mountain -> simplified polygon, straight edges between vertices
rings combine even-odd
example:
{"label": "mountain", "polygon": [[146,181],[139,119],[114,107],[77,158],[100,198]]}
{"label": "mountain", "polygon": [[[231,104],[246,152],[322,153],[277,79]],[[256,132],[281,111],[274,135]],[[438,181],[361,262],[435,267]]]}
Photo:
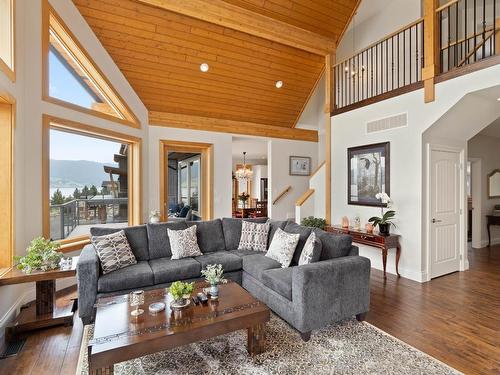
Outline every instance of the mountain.
{"label": "mountain", "polygon": [[109,175],[104,172],[104,165],[115,166],[117,165],[114,163],[101,163],[92,161],[80,160],[58,160],[50,159],[50,188],[72,188],[77,187],[81,188],[86,185],[89,186],[94,185],[100,189],[102,182],[109,180]]}

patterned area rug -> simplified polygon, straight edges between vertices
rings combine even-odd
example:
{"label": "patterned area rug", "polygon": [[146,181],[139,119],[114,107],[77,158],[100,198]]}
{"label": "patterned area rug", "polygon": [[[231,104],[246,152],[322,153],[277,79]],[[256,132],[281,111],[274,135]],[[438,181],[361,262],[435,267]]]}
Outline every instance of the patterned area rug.
{"label": "patterned area rug", "polygon": [[[326,374],[458,374],[461,373],[418,350],[387,334],[366,322],[360,323],[353,319],[331,325],[313,333],[311,340],[306,343],[301,340],[299,334],[277,316],[273,315],[267,326],[267,352],[253,358],[249,357],[246,350],[246,331],[239,331],[212,339],[116,364],[114,370],[116,375],[145,374],[303,374],[309,373]],[[82,343],[77,371],[77,375],[88,375],[87,348],[88,341],[92,336],[92,326],[86,326]]]}

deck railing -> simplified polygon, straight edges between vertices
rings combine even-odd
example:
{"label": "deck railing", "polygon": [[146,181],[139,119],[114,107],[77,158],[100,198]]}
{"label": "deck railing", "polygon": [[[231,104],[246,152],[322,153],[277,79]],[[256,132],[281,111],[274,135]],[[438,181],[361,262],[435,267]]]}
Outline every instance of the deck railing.
{"label": "deck railing", "polygon": [[442,73],[470,64],[472,64],[499,53],[498,48],[498,32],[500,28],[499,16],[497,8],[500,4],[500,0],[452,0],[436,10],[438,18],[440,38],[440,69]]}
{"label": "deck railing", "polygon": [[75,199],[63,204],[50,206],[50,231],[52,240],[58,240],[68,238],[78,225],[91,225],[113,223],[123,223],[128,221],[128,198],[98,198],[94,197],[91,199]]}
{"label": "deck railing", "polygon": [[333,73],[335,96],[335,109],[340,109],[354,104],[421,81],[424,54],[423,29],[423,19],[420,19],[364,49],[353,56],[334,65]]}

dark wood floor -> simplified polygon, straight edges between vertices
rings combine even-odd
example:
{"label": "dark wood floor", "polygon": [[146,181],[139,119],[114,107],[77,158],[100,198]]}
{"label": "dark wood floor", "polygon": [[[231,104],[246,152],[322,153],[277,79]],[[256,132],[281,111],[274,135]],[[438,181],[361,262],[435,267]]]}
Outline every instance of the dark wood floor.
{"label": "dark wood floor", "polygon": [[[468,374],[500,374],[500,246],[495,247],[469,251],[470,271],[443,276],[423,285],[403,278],[398,279],[390,275],[385,282],[381,271],[373,270],[371,281],[372,298],[371,309],[366,321],[459,370]],[[75,319],[74,327],[60,327],[38,332],[28,339],[22,351],[18,356],[0,361],[0,373],[21,375],[28,374],[38,375],[47,374],[74,374],[76,368],[83,328],[79,319]]]}

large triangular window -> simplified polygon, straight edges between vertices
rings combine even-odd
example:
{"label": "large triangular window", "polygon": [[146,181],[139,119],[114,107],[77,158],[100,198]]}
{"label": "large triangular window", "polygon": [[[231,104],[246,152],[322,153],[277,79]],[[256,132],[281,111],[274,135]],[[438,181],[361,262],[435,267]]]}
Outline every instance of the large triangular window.
{"label": "large triangular window", "polygon": [[44,70],[48,77],[45,81],[44,94],[45,99],[63,105],[77,106],[86,111],[97,112],[101,115],[134,126],[138,127],[138,122],[136,118],[86,52],[52,8],[47,3],[45,31],[46,46],[44,52],[47,65]]}

